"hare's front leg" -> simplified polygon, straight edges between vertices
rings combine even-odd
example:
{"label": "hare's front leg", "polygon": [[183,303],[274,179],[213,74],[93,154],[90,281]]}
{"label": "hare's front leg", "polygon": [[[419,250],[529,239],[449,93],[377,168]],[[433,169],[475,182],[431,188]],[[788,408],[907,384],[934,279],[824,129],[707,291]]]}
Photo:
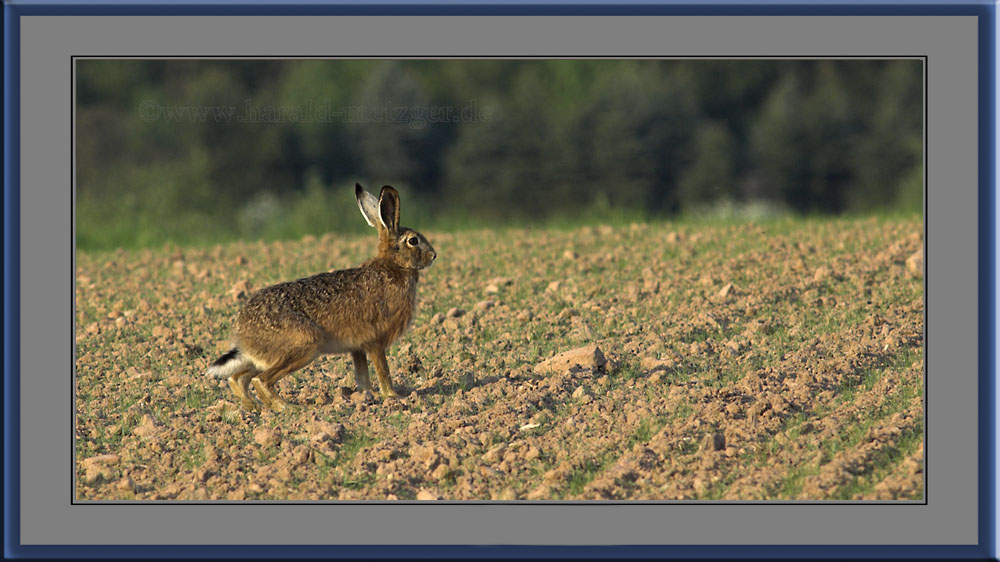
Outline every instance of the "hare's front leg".
{"label": "hare's front leg", "polygon": [[355,385],[359,391],[373,391],[369,377],[369,370],[367,357],[363,351],[352,351],[351,356],[353,361]]}
{"label": "hare's front leg", "polygon": [[389,377],[389,371],[384,348],[380,348],[371,349],[368,354],[370,360],[374,361],[376,373],[378,377],[380,388],[380,393],[384,399],[403,397],[393,389]]}

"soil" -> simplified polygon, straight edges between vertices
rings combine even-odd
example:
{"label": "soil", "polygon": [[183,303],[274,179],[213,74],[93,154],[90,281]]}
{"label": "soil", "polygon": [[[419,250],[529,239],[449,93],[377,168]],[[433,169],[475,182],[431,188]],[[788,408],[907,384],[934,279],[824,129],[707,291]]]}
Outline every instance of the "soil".
{"label": "soil", "polygon": [[307,237],[299,241],[78,254],[76,282],[76,495],[80,500],[838,500],[923,499],[923,272],[906,262],[923,247],[920,221],[866,219],[736,225],[642,224],[557,231],[426,233],[441,257],[421,278],[419,311],[412,327],[393,348],[389,360],[394,384],[405,398],[385,401],[352,390],[349,357],[325,357],[280,382],[280,394],[295,406],[281,413],[241,411],[226,382],[203,376],[208,364],[227,349],[228,327],[240,303],[256,288],[320,271],[354,266],[375,250],[374,238]]}

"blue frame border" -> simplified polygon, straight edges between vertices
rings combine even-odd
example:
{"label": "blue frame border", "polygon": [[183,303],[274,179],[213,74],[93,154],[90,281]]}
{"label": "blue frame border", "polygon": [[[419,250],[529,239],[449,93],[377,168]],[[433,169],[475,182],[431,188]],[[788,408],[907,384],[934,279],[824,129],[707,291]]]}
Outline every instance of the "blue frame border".
{"label": "blue frame border", "polygon": [[[131,0],[107,0],[93,4],[38,0],[4,5],[4,243],[4,558],[137,558],[150,557],[150,546],[83,545],[27,546],[20,544],[19,404],[20,342],[19,138],[20,17],[25,16],[68,15],[590,15],[971,15],[979,18],[979,323],[979,521],[977,546],[851,545],[794,545],[714,546],[706,545],[542,546],[520,545],[488,546],[429,545],[425,546],[363,545],[337,546],[336,557],[407,558],[533,558],[803,558],[813,554],[828,558],[997,559],[997,462],[996,437],[997,312],[996,208],[996,6],[987,0],[948,4],[933,0],[883,0],[878,4],[847,0],[829,0],[822,4],[806,4],[789,0],[773,0],[766,4],[743,0],[717,0],[710,4],[672,3],[667,0],[631,0],[617,5],[608,0],[549,0],[536,4],[526,0],[376,0],[366,3],[329,4],[321,0],[298,0],[285,4],[272,4],[273,0],[216,0],[202,5],[195,0],[138,4]],[[324,558],[333,554],[328,546],[155,545],[155,557]]]}

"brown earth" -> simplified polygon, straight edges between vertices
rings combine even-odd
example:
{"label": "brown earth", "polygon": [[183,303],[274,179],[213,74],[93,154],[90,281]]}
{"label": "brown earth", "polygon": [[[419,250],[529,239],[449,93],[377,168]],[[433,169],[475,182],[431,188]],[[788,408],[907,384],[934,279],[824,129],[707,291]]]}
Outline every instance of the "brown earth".
{"label": "brown earth", "polygon": [[[441,257],[422,279],[417,320],[389,356],[394,383],[406,398],[386,402],[349,390],[351,366],[345,355],[325,358],[281,381],[281,394],[298,406],[277,414],[242,412],[225,383],[201,373],[226,348],[227,328],[240,303],[254,288],[324,270],[353,266],[374,251],[374,238],[308,237],[300,241],[78,254],[76,285],[76,496],[82,500],[227,500],[444,499],[448,500],[923,499],[923,270],[906,263],[922,246],[921,222],[870,219],[733,225],[639,225],[556,231],[426,233]],[[552,356],[579,349],[569,360]]]}

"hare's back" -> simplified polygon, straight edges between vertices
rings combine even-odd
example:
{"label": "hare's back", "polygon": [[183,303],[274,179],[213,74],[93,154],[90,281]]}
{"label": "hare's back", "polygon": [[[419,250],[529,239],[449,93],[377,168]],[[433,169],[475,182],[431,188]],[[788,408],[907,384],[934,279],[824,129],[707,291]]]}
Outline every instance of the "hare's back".
{"label": "hare's back", "polygon": [[361,272],[355,268],[328,273],[324,273],[266,287],[252,294],[238,313],[235,322],[236,327],[282,327],[289,321],[301,316],[312,317],[320,310],[329,308],[333,302],[343,299],[353,299],[358,290],[358,282]]}

